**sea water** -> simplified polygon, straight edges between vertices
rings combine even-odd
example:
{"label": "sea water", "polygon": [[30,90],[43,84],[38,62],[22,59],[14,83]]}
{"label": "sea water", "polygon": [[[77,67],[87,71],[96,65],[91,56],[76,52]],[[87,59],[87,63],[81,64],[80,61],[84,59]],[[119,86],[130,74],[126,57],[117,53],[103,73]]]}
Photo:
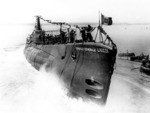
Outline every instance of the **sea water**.
{"label": "sea water", "polygon": [[[47,73],[43,68],[39,71],[35,70],[27,61],[24,56],[23,51],[24,50],[26,37],[31,33],[34,27],[30,25],[20,25],[18,26],[14,25],[9,26],[1,26],[0,49],[0,113],[149,113],[150,110],[149,106],[150,102],[150,78],[139,72],[140,63],[132,62],[124,60],[117,59],[116,66],[111,82],[107,102],[105,106],[101,106],[91,102],[86,103],[81,98],[77,99],[68,97],[67,94],[67,89],[64,88],[63,85],[56,76],[57,74],[56,70],[54,69]],[[149,46],[150,29],[150,25],[114,25],[109,27],[105,26],[104,27],[105,30],[117,45],[119,51],[126,52],[127,50],[139,54],[143,51],[146,55],[150,53]]]}

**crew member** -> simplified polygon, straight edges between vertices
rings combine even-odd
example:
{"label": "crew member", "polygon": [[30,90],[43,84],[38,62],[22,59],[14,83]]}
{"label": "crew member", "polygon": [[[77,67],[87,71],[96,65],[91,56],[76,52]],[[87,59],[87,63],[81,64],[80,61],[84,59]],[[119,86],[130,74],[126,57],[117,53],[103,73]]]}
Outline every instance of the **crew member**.
{"label": "crew member", "polygon": [[73,43],[75,39],[75,31],[72,29],[70,32],[70,43]]}
{"label": "crew member", "polygon": [[63,31],[61,31],[61,35],[62,43],[66,43],[66,41],[65,32]]}
{"label": "crew member", "polygon": [[89,42],[92,42],[93,40],[93,36],[92,38],[91,32],[96,28],[94,28],[89,25],[88,24],[87,31],[87,38]]}
{"label": "crew member", "polygon": [[80,27],[76,26],[80,31],[83,42],[87,42],[86,31],[86,27],[81,27],[81,30]]}
{"label": "crew member", "polygon": [[81,30],[80,30],[82,38],[84,42],[87,42],[86,33],[85,28],[83,27],[81,27]]}

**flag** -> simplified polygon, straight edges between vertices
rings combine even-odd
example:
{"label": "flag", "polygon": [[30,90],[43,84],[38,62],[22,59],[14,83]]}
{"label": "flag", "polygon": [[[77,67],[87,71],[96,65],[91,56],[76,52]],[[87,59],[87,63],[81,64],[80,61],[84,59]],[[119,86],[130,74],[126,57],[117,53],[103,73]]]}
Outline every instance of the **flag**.
{"label": "flag", "polygon": [[107,17],[102,14],[101,15],[101,24],[112,25],[113,22],[111,17]]}

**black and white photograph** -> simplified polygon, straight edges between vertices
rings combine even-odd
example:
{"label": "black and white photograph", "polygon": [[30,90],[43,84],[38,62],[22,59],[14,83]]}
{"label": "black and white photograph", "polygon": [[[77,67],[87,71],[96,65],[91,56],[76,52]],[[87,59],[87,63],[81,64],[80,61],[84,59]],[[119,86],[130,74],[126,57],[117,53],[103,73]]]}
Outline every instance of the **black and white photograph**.
{"label": "black and white photograph", "polygon": [[0,113],[150,113],[150,57],[150,13],[149,0],[1,0],[0,3]]}

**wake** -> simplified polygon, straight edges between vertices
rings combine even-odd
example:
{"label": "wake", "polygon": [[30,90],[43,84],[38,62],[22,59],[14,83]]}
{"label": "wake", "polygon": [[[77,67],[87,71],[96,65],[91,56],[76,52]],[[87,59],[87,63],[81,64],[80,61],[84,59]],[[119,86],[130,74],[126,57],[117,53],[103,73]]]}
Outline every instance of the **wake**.
{"label": "wake", "polygon": [[50,70],[50,72],[46,72],[44,68],[41,68],[41,72],[36,70],[29,64],[25,58],[23,53],[24,45],[20,45],[13,48],[6,48],[0,50],[0,107],[0,112],[3,113],[139,113],[137,112],[144,113],[148,113],[150,109],[148,108],[149,102],[149,94],[145,94],[142,89],[137,83],[132,85],[128,83],[132,83],[134,81],[128,81],[127,79],[123,79],[118,77],[120,75],[114,75],[113,74],[107,101],[106,106],[103,107],[94,103],[90,102],[84,102],[81,98],[77,99],[68,97],[67,94],[67,90],[57,77],[57,73],[55,69]]}

